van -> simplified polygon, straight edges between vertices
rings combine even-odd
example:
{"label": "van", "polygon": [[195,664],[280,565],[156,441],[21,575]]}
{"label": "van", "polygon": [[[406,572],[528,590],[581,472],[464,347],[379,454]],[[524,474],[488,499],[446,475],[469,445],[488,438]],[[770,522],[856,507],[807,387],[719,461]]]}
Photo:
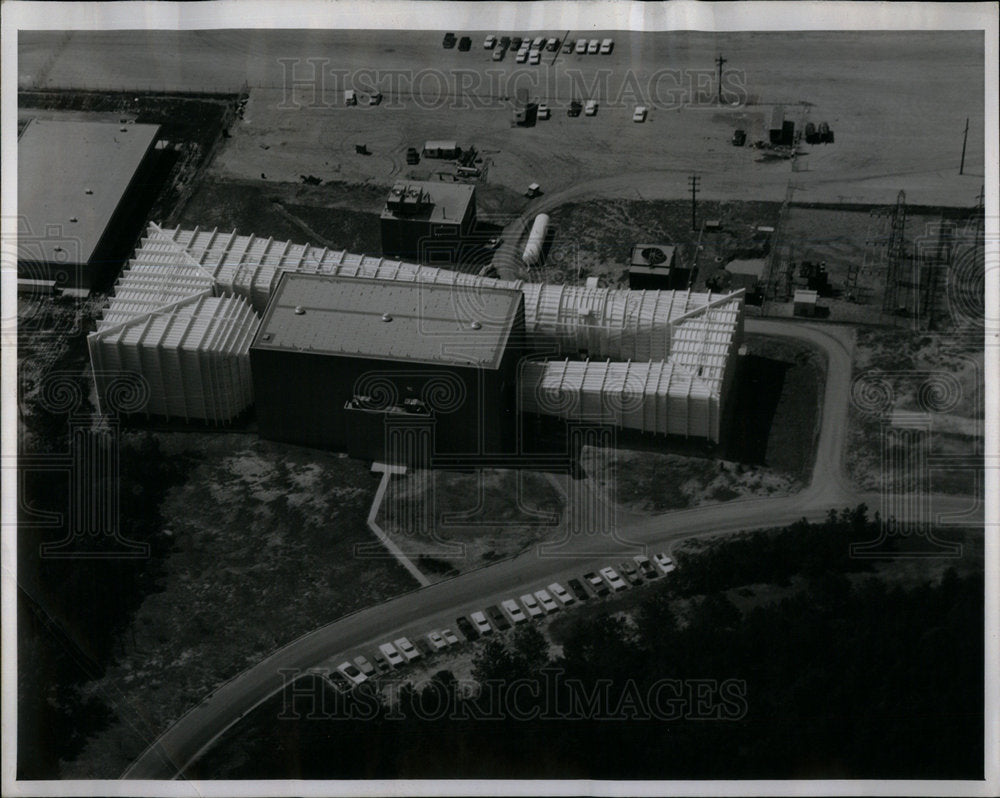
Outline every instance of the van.
{"label": "van", "polygon": [[601,45],[600,52],[602,54],[609,54],[612,52],[614,45],[613,39],[607,38],[603,40]]}

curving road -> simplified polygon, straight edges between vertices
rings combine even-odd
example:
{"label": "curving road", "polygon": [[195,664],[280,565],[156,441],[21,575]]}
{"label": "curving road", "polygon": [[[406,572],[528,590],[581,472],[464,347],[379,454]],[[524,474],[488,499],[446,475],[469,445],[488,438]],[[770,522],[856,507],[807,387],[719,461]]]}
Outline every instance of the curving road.
{"label": "curving road", "polygon": [[[685,538],[729,533],[757,527],[785,525],[801,518],[820,521],[831,508],[864,502],[874,509],[880,506],[880,494],[856,492],[843,474],[843,432],[846,427],[852,369],[853,331],[842,327],[747,319],[747,332],[794,338],[819,348],[827,355],[827,373],[816,459],[809,486],[795,495],[727,502],[653,516],[621,515],[617,535],[570,536],[560,548],[543,553],[539,550],[412,592],[341,619],[297,639],[223,685],[178,720],[127,769],[122,778],[139,779],[175,778],[225,731],[283,687],[282,669],[305,669],[336,664],[349,653],[407,633],[416,634],[435,627],[453,626],[454,618],[513,595],[606,565],[610,558],[634,554],[636,545],[668,549]],[[936,513],[968,513],[971,499],[934,497],[933,505]]]}

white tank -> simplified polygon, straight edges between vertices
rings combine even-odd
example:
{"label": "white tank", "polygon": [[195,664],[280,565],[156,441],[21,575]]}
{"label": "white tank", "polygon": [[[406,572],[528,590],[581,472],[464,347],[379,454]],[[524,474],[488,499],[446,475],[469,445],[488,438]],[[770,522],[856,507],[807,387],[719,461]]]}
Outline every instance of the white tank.
{"label": "white tank", "polygon": [[541,260],[542,252],[549,221],[549,215],[543,213],[536,216],[527,241],[522,258],[524,262],[529,268],[538,265]]}

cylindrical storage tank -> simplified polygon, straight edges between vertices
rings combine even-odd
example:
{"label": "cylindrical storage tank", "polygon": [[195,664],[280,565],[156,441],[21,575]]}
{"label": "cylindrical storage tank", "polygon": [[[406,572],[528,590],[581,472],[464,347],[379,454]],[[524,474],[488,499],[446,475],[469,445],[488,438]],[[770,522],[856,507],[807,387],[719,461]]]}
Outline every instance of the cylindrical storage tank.
{"label": "cylindrical storage tank", "polygon": [[549,221],[549,216],[543,213],[536,216],[527,241],[522,258],[525,264],[529,267],[533,267],[540,263]]}

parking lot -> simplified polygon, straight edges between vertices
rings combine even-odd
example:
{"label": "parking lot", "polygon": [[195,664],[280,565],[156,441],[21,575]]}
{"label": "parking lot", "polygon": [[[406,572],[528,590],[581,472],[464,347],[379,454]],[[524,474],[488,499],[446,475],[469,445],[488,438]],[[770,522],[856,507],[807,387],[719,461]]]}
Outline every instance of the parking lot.
{"label": "parking lot", "polygon": [[329,659],[313,670],[326,677],[338,692],[345,693],[370,680],[377,685],[380,677],[397,676],[425,666],[444,656],[453,655],[479,640],[501,635],[520,625],[531,623],[543,623],[564,612],[571,612],[578,607],[596,602],[626,590],[637,589],[669,577],[677,566],[665,552],[649,556],[639,554],[595,569],[569,574],[561,581],[554,581],[544,586],[530,586],[513,595],[489,597],[456,615],[450,625],[432,628],[406,629],[389,632],[384,641]]}

